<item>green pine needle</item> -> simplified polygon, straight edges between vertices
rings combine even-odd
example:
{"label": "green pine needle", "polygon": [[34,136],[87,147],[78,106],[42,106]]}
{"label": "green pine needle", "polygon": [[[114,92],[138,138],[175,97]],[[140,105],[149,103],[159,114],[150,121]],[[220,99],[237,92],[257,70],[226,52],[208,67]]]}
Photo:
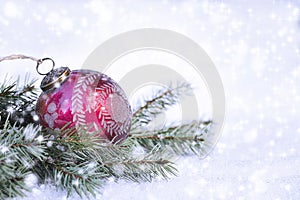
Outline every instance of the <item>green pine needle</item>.
{"label": "green pine needle", "polygon": [[146,149],[151,149],[158,145],[162,147],[162,148],[166,148],[173,153],[179,155],[186,155],[193,154],[201,156],[206,153],[205,150],[205,146],[207,142],[206,138],[209,132],[208,132],[212,123],[211,121],[204,121],[206,122],[198,121],[176,126],[166,127],[160,130],[150,130],[138,132],[132,132],[129,137],[138,145],[142,146]]}
{"label": "green pine needle", "polygon": [[191,90],[191,85],[186,83],[182,83],[177,86],[178,87],[172,88],[172,87],[161,89],[163,90],[156,91],[152,98],[149,100],[145,101],[145,104],[136,110],[133,115],[132,124],[132,130],[138,129],[139,127],[144,126],[148,124],[152,121],[153,121],[155,117],[164,112],[171,106],[177,103],[179,99],[179,97],[185,94],[188,94]]}
{"label": "green pine needle", "polygon": [[35,166],[38,161],[43,160],[45,147],[42,142],[38,139],[40,136],[38,128],[32,125],[29,125],[24,128],[20,128],[15,126],[10,126],[7,121],[5,128],[0,131],[0,195],[0,199],[10,198],[15,197],[21,196],[25,196],[25,191],[28,191],[28,188],[24,182],[26,177],[31,171]]}
{"label": "green pine needle", "polygon": [[34,87],[35,80],[30,81],[28,77],[26,77],[23,85],[21,86],[19,79],[11,83],[11,81],[4,81],[0,86],[0,128],[3,128],[4,124],[4,120],[9,116],[10,116],[9,120],[10,124],[14,124],[16,122],[21,125],[27,126],[25,125],[32,123],[38,123],[34,120],[35,110],[35,103],[37,99],[37,90],[35,86]]}

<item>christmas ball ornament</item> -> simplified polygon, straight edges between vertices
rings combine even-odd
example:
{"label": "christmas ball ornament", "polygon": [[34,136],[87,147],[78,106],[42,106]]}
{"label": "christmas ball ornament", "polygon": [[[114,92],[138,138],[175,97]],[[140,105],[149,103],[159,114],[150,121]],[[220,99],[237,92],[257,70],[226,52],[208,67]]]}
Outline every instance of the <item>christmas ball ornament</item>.
{"label": "christmas ball ornament", "polygon": [[85,70],[75,70],[71,71],[68,67],[60,67],[62,68],[53,69],[43,78],[41,85],[42,93],[38,99],[36,107],[37,113],[40,119],[41,125],[52,129],[61,128],[68,124],[71,127],[79,127],[83,126],[88,127],[88,130],[95,132],[104,138],[106,138],[114,143],[118,143],[126,138],[130,129],[131,124],[132,112],[127,98],[124,92],[116,82],[106,75],[97,71]]}

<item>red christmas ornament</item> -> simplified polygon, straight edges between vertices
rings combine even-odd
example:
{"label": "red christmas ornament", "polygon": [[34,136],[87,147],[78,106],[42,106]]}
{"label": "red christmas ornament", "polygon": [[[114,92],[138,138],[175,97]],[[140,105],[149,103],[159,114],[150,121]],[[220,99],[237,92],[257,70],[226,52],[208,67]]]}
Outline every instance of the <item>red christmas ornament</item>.
{"label": "red christmas ornament", "polygon": [[38,100],[36,107],[38,116],[39,116],[41,125],[52,129],[61,128],[67,124],[71,127],[77,127],[84,126],[91,127],[91,131],[97,131],[99,135],[110,140],[114,143],[118,143],[126,138],[130,129],[132,114],[128,100],[124,92],[118,84],[106,75],[95,71],[87,70],[75,70],[71,71],[66,67],[60,67],[62,68],[55,69],[48,73],[41,83],[41,87],[43,91]]}

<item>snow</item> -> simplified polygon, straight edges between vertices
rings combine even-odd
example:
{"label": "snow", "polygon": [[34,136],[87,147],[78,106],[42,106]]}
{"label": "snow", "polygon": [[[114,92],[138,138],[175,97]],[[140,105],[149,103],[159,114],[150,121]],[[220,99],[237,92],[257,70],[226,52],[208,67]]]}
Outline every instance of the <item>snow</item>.
{"label": "snow", "polygon": [[33,118],[34,121],[38,121],[39,119],[38,115],[34,115]]}
{"label": "snow", "polygon": [[28,174],[25,178],[25,182],[26,186],[30,188],[35,187],[38,183],[38,177],[37,179],[36,175],[32,174]]}
{"label": "snow", "polygon": [[53,141],[48,141],[47,144],[48,147],[52,147],[53,143]]}
{"label": "snow", "polygon": [[1,146],[0,149],[1,149],[1,153],[3,153],[3,154],[8,151],[9,151],[9,148],[5,146]]}
{"label": "snow", "polygon": [[38,142],[42,142],[44,139],[45,138],[41,135],[36,138],[36,139]]}
{"label": "snow", "polygon": [[14,112],[14,108],[10,106],[8,107],[7,107],[6,111],[10,113],[13,113]]}
{"label": "snow", "polygon": [[6,2],[8,3],[5,3],[4,8],[4,15],[7,17],[12,18],[16,18],[14,17],[18,16],[18,14],[19,12],[17,7],[15,3],[10,2]]}
{"label": "snow", "polygon": [[23,132],[25,135],[25,140],[29,141],[33,140],[36,136],[38,130],[33,126],[26,126],[28,127],[24,128]]}
{"label": "snow", "polygon": [[[157,180],[152,183],[143,183],[139,184],[122,181],[116,183],[110,180],[99,193],[97,199],[191,199],[300,199],[300,127],[299,123],[300,111],[300,86],[299,1],[276,1],[272,0],[260,1],[243,1],[239,3],[232,1],[197,1],[193,0],[179,1],[85,1],[74,1],[70,3],[62,1],[44,1],[2,1],[0,9],[0,56],[22,53],[38,57],[52,57],[58,66],[67,65],[74,69],[78,68],[92,51],[103,42],[117,34],[135,29],[148,27],[169,29],[183,34],[197,42],[204,49],[214,62],[220,74],[225,88],[227,112],[225,124],[221,138],[213,152],[203,160],[193,157],[186,157],[176,160],[181,175],[168,181]],[[7,73],[15,78],[28,72],[36,77],[35,62],[22,60],[0,63],[2,81]],[[66,193],[55,189],[49,184],[38,186],[35,179],[28,177],[32,191],[26,199],[66,199]],[[154,63],[169,65],[179,70],[178,62],[161,54],[158,58],[151,54],[155,59]],[[115,70],[111,69],[108,75],[117,80],[125,71],[119,67]],[[138,52],[132,67],[145,62],[145,56],[140,56]],[[75,195],[70,199],[81,199]],[[191,72],[181,72],[187,76]]]}

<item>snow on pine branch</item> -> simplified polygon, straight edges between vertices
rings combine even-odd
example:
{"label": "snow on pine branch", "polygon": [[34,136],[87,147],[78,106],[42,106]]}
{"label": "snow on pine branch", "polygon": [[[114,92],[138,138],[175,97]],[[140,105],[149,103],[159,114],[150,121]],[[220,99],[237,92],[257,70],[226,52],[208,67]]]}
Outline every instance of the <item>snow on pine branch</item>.
{"label": "snow on pine branch", "polygon": [[180,96],[188,94],[191,90],[191,85],[185,82],[180,84],[177,87],[173,88],[171,87],[165,88],[161,90],[155,91],[151,99],[147,100],[146,100],[144,105],[140,107],[134,112],[132,122],[132,128],[130,129],[134,130],[142,126],[144,126],[150,123],[155,117],[164,112],[171,106],[177,103],[179,99]]}

